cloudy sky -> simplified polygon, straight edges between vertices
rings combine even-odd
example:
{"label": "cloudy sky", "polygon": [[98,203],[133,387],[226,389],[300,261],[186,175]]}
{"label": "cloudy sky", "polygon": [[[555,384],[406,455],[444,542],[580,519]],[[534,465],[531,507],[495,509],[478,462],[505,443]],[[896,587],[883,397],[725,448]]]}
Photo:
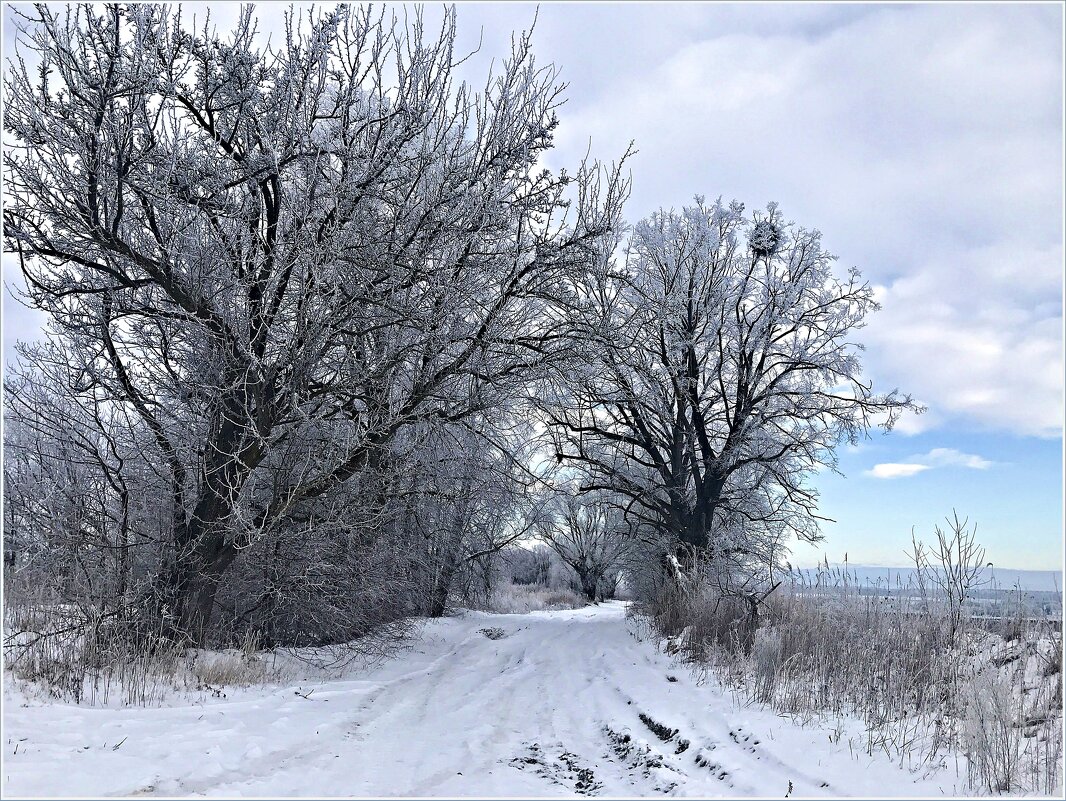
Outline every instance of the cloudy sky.
{"label": "cloudy sky", "polygon": [[[824,502],[826,543],[795,548],[796,562],[841,561],[902,565],[912,529],[925,536],[954,509],[976,522],[990,560],[1004,567],[1047,569],[1062,563],[1063,287],[1063,12],[1060,4],[1003,5],[543,4],[460,4],[459,48],[482,48],[464,67],[473,78],[508,52],[512,31],[528,28],[537,13],[534,46],[539,61],[557,63],[569,88],[550,166],[574,166],[586,152],[609,162],[634,141],[633,190],[626,214],[633,222],[660,207],[682,207],[696,194],[742,200],[751,208],[776,200],[791,220],[821,230],[842,271],[855,265],[874,284],[883,308],[860,334],[874,387],[909,390],[929,411],[840,454],[842,476],[816,476]],[[15,338],[36,335],[39,321],[4,297],[5,360]],[[263,31],[280,31],[281,4],[259,5]],[[236,15],[236,6],[214,5],[220,28]],[[5,280],[14,279],[5,259]]]}

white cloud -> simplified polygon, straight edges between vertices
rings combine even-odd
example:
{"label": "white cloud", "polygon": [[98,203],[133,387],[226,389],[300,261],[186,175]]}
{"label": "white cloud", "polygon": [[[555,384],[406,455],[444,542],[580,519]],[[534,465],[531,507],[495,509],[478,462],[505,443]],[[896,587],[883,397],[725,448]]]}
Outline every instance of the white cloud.
{"label": "white cloud", "polygon": [[[967,268],[964,275],[944,258],[923,262],[922,273],[897,280],[881,294],[882,311],[874,316],[864,334],[879,373],[898,377],[899,384],[926,399],[931,411],[942,417],[962,418],[990,428],[1003,428],[1020,433],[1049,437],[1061,436],[1064,411],[1063,358],[1061,303],[1055,299],[1061,291],[1063,252],[1060,246],[1044,250],[1008,245],[962,251],[961,256]],[[1029,270],[1026,278],[1002,276],[1003,264],[1021,263]]]}
{"label": "white cloud", "polygon": [[935,448],[926,453],[909,457],[906,462],[896,463],[880,463],[863,473],[869,477],[881,479],[891,479],[909,477],[925,471],[937,468],[954,467],[983,470],[992,467],[995,463],[979,455],[969,454],[950,448]]}
{"label": "white cloud", "polygon": [[994,462],[977,455],[964,453],[952,448],[936,448],[921,456],[911,457],[913,461],[926,464],[932,467],[957,466],[972,469],[986,469],[993,466]]}
{"label": "white cloud", "polygon": [[[921,413],[906,411],[902,414],[893,427],[893,431],[908,437],[917,435],[936,428],[942,421],[941,416],[930,409],[928,403],[917,397],[916,402],[921,406],[925,407],[925,411]],[[877,418],[879,422],[885,419],[885,414]]]}
{"label": "white cloud", "polygon": [[[774,199],[800,224],[819,227],[844,268],[856,264],[874,284],[883,308],[858,335],[868,347],[864,360],[877,388],[909,391],[930,407],[926,415],[901,419],[897,431],[911,435],[953,423],[1043,437],[1061,437],[1064,415],[1062,307],[1063,66],[1060,7],[1030,4],[818,5],[654,5],[550,4],[541,6],[534,41],[539,63],[557,62],[570,86],[549,164],[575,166],[592,141],[592,154],[610,160],[636,140],[633,193],[625,213],[633,221],[660,207],[687,204],[695,193],[741,199],[753,207]],[[507,53],[511,31],[528,26],[537,11],[532,3],[464,5],[459,11],[460,52],[475,46],[483,30],[483,51],[467,65],[471,79],[483,80],[488,61]],[[7,336],[32,336],[37,320],[7,302]],[[262,11],[266,31],[279,27],[280,13]],[[225,4],[215,15],[222,29],[233,14]],[[207,7],[186,3],[188,14]]]}
{"label": "white cloud", "polygon": [[871,470],[865,472],[865,474],[875,478],[884,479],[891,479],[912,476],[920,472],[930,469],[928,465],[917,464],[895,463],[883,463],[874,466]]}
{"label": "white cloud", "polygon": [[1042,437],[1061,437],[1064,411],[1062,312],[1062,10],[1039,6],[877,6],[856,17],[823,18],[812,28],[783,16],[780,26],[724,24],[710,33],[704,28],[642,73],[632,66],[593,98],[580,97],[581,75],[569,72],[573,88],[558,137],[560,164],[585,150],[591,135],[594,152],[610,158],[635,138],[634,191],[626,213],[635,220],[660,206],[680,206],[697,193],[741,199],[753,207],[777,199],[788,216],[824,232],[826,245],[878,285],[882,307],[859,337],[868,347],[865,359],[877,387],[898,387],[923,399],[931,412],[900,424],[906,434],[952,423]]}

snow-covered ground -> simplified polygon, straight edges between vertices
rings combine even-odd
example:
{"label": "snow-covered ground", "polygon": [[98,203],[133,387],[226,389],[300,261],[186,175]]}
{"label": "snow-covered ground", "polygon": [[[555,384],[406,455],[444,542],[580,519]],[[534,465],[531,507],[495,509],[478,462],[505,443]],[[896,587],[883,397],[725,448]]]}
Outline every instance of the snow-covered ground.
{"label": "snow-covered ground", "polygon": [[373,668],[350,670],[344,678],[229,692],[226,698],[198,697],[159,708],[86,708],[31,699],[5,681],[3,796],[9,798],[44,796],[185,795],[282,797],[377,796],[646,796],[662,794],[704,797],[768,796],[815,796],[955,795],[966,789],[953,768],[931,777],[916,776],[881,757],[866,756],[859,727],[800,727],[761,708],[737,706],[729,692],[709,682],[700,685],[687,669],[630,632],[621,602],[578,610],[503,616],[472,612],[428,624],[414,647]]}

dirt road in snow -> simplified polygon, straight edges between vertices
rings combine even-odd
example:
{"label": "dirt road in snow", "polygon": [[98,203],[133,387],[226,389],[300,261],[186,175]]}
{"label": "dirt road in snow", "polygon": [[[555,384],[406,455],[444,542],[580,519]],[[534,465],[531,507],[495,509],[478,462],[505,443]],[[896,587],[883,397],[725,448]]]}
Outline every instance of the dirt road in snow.
{"label": "dirt road in snow", "polygon": [[5,689],[3,797],[140,795],[281,796],[646,796],[663,794],[706,797],[785,796],[791,782],[793,796],[953,794],[955,770],[924,780],[880,757],[865,755],[859,729],[801,728],[760,708],[736,706],[730,695],[712,682],[700,685],[689,671],[631,634],[620,603],[573,611],[511,615],[473,613],[430,623],[412,649],[370,670],[352,671],[347,678],[227,693],[226,699],[206,698],[154,709],[95,709],[28,701],[14,688]]}

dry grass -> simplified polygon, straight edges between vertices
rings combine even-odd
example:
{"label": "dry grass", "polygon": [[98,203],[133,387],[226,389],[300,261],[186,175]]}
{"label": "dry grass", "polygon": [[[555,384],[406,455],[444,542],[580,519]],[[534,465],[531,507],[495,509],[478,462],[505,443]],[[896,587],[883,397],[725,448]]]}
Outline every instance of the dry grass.
{"label": "dry grass", "polygon": [[494,588],[488,598],[478,608],[484,611],[505,614],[520,614],[535,611],[542,611],[583,608],[588,602],[570,589],[551,589],[535,585],[503,584]]}
{"label": "dry grass", "polygon": [[893,596],[860,592],[853,582],[839,576],[820,588],[798,583],[780,589],[762,606],[759,629],[753,629],[748,603],[707,590],[707,583],[693,582],[686,593],[670,586],[646,609],[672,652],[715,673],[746,702],[761,703],[802,722],[858,716],[867,728],[866,742],[859,744],[866,752],[882,751],[911,769],[945,766],[957,758],[965,760],[969,780],[974,791],[995,793],[1020,791],[1053,794],[1062,788],[1062,634],[1058,624],[1014,621],[1009,632],[989,631],[935,594],[919,600],[905,592]]}
{"label": "dry grass", "polygon": [[203,688],[234,687],[251,686],[278,682],[284,678],[284,673],[276,665],[276,660],[270,659],[271,655],[260,650],[258,640],[252,635],[247,635],[239,648],[220,651],[197,650],[189,652],[186,657],[187,673],[197,682],[197,686]]}
{"label": "dry grass", "polygon": [[159,705],[175,692],[202,691],[221,693],[221,688],[269,683],[281,680],[281,675],[258,649],[255,640],[247,639],[240,648],[221,651],[190,650],[157,632],[132,631],[125,625],[92,609],[55,603],[38,592],[14,592],[9,584],[4,613],[4,667],[15,679],[31,683],[35,690],[52,699],[93,706],[113,704],[143,706]]}

